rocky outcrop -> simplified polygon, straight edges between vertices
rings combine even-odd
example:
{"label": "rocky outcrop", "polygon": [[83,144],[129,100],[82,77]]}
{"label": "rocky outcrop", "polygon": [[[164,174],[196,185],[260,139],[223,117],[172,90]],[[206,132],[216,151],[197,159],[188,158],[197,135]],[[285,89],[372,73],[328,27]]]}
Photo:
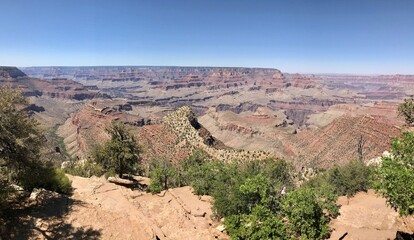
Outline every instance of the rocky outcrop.
{"label": "rocky outcrop", "polygon": [[188,106],[178,109],[164,118],[164,123],[168,130],[174,133],[178,138],[178,146],[191,146],[195,148],[199,148],[203,150],[216,159],[223,161],[245,161],[258,160],[268,158],[271,156],[270,154],[262,151],[248,151],[238,150],[240,151],[225,149],[218,149],[210,146],[212,144],[206,144],[206,141],[200,134],[197,130],[197,128],[202,128],[198,121],[195,123],[196,119],[195,115]]}
{"label": "rocky outcrop", "polygon": [[[81,84],[74,81],[63,78],[53,78],[47,81],[29,77],[24,73],[18,69],[14,67],[0,67],[0,84],[6,84],[14,88],[18,88],[22,91],[24,96],[40,96],[45,97],[67,99],[71,99],[80,101],[93,98],[97,95],[97,91],[91,91],[86,88]],[[104,95],[100,95],[100,97],[105,97]]]}
{"label": "rocky outcrop", "polygon": [[0,66],[0,81],[6,79],[12,79],[22,77],[27,77],[27,75],[23,72],[17,68],[15,67],[4,67]]}
{"label": "rocky outcrop", "polygon": [[240,103],[239,105],[235,106],[227,104],[219,104],[216,106],[216,110],[217,112],[224,111],[231,111],[235,113],[239,113],[248,111],[253,112],[255,112],[260,106],[260,105],[248,102],[243,102],[245,103]]}

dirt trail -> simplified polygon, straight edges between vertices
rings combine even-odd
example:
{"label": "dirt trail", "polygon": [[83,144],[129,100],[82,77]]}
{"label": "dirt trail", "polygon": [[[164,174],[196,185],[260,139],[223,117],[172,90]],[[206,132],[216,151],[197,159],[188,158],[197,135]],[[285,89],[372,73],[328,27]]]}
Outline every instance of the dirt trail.
{"label": "dirt trail", "polygon": [[378,196],[371,190],[366,193],[359,193],[354,197],[349,199],[349,203],[348,205],[346,197],[341,197],[338,201],[341,205],[340,212],[340,216],[336,219],[332,221],[331,226],[334,230],[330,239],[340,239],[346,233],[348,234],[342,239],[347,240],[355,239],[368,240],[395,239],[397,230],[408,232],[410,231],[404,226],[402,218],[399,217],[398,213],[386,205],[385,199]]}
{"label": "dirt trail", "polygon": [[225,235],[214,228],[219,224],[212,221],[210,217],[212,216],[210,199],[205,197],[201,198],[192,194],[191,188],[187,187],[171,189],[159,195],[154,195],[136,190],[134,192],[130,189],[112,184],[101,178],[85,178],[70,176],[74,190],[73,200],[83,203],[74,205],[64,220],[74,227],[88,227],[101,230],[101,239],[156,239],[157,236],[160,239],[227,239]]}

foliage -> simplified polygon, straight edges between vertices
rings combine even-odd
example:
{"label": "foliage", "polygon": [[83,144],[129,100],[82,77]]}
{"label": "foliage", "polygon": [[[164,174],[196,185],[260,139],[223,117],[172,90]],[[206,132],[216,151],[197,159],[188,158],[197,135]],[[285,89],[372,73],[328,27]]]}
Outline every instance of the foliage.
{"label": "foliage", "polygon": [[224,223],[228,232],[232,239],[250,239],[254,240],[269,239],[282,239],[286,238],[286,230],[282,220],[269,209],[262,205],[256,205],[252,210],[251,214],[247,214],[235,215],[230,216],[225,219]]}
{"label": "foliage", "polygon": [[[0,88],[0,168],[2,185],[6,186],[11,183],[19,184],[27,190],[40,187],[55,191],[62,193],[69,193],[71,189],[69,180],[60,169],[56,169],[50,161],[41,161],[40,151],[43,137],[38,127],[38,123],[34,119],[30,118],[28,113],[23,109],[29,104],[19,91],[16,91],[9,88]],[[1,191],[2,199],[7,195],[7,191]]]}
{"label": "foliage", "polygon": [[414,96],[409,97],[411,98],[404,99],[404,103],[400,104],[398,108],[399,117],[400,116],[401,116],[405,118],[405,122],[409,125],[412,125],[414,122]]}
{"label": "foliage", "polygon": [[55,168],[52,163],[48,162],[38,162],[30,165],[31,171],[29,172],[25,172],[21,177],[17,183],[21,185],[24,189],[30,190],[34,188],[43,188],[65,194],[69,194],[71,191],[71,182],[65,174],[63,170],[59,168]]}
{"label": "foliage", "polygon": [[[267,201],[274,203],[276,198],[280,197],[280,193],[284,186],[289,192],[293,187],[293,183],[292,168],[290,164],[283,160],[277,160],[269,159],[267,160],[250,162],[241,164],[226,164],[216,172],[216,178],[212,195],[214,198],[213,210],[218,217],[250,212],[249,205],[258,201],[258,196],[261,193],[247,192],[248,188],[252,189],[248,185],[255,183],[265,185],[268,195],[272,195],[274,198]],[[276,208],[276,206],[272,204],[271,208]],[[245,187],[240,188],[243,184]]]}
{"label": "foliage", "polygon": [[329,216],[334,218],[338,216],[339,214],[339,210],[340,206],[336,204],[338,197],[333,186],[328,182],[328,174],[325,174],[321,173],[303,184],[302,187],[307,188],[313,189],[315,194],[317,197],[320,204],[323,209],[327,211]]}
{"label": "foliage", "polygon": [[152,160],[150,163],[150,174],[151,182],[148,188],[152,193],[158,193],[163,190],[167,189],[171,187],[175,187],[179,186],[179,184],[177,180],[177,172],[175,168],[169,161],[165,160]]}
{"label": "foliage", "polygon": [[130,132],[125,125],[121,123],[113,122],[111,126],[106,129],[109,134],[111,135],[111,139],[102,145],[96,147],[93,151],[93,157],[96,163],[100,164],[105,171],[115,171],[121,178],[124,173],[134,173],[138,171],[138,165],[140,161],[139,156],[139,150],[134,137]]}
{"label": "foliage", "polygon": [[362,162],[357,160],[354,160],[349,163],[343,166],[336,166],[328,171],[328,181],[332,186],[336,194],[341,195],[345,195],[351,197],[356,193],[360,191],[367,191],[370,186],[370,180],[372,172],[371,168],[367,166]]}
{"label": "foliage", "polygon": [[96,176],[98,177],[102,176],[105,172],[100,164],[96,163],[92,161],[89,160],[82,163],[78,162],[74,162],[72,165],[65,169],[66,173],[77,176],[86,177]]}
{"label": "foliage", "polygon": [[239,213],[223,211],[225,214],[230,213],[230,215],[225,215],[225,220],[224,224],[232,239],[323,239],[328,233],[328,218],[324,216],[323,210],[324,202],[320,201],[315,192],[309,188],[303,188],[289,192],[286,197],[280,194],[279,189],[275,189],[271,184],[271,180],[260,173],[255,176],[248,178],[240,185],[238,194],[232,193],[240,197],[238,203]]}
{"label": "foliage", "polygon": [[300,188],[289,193],[284,201],[283,200],[282,208],[287,220],[287,234],[295,239],[324,239],[327,235],[329,233],[328,220],[323,214],[323,210],[318,201],[315,192],[309,188]]}
{"label": "foliage", "polygon": [[194,192],[198,195],[204,195],[209,194],[211,179],[208,178],[211,176],[211,168],[208,154],[203,151],[199,149],[195,149],[189,156],[181,161],[177,167],[178,177],[179,186],[190,185],[194,188]]}
{"label": "foliage", "polygon": [[399,211],[399,214],[403,216],[414,214],[414,132],[403,132],[400,138],[394,139],[391,145],[391,155],[388,157],[383,157],[382,162],[375,175],[374,188],[386,198],[388,203],[395,209]]}
{"label": "foliage", "polygon": [[41,135],[38,129],[38,124],[34,119],[30,118],[27,112],[23,110],[28,104],[26,100],[22,96],[20,92],[6,88],[0,88],[0,166],[4,169],[4,173],[7,174],[6,178],[10,181],[14,182],[18,181],[26,173],[32,171],[29,167],[29,165],[33,165],[40,157]]}

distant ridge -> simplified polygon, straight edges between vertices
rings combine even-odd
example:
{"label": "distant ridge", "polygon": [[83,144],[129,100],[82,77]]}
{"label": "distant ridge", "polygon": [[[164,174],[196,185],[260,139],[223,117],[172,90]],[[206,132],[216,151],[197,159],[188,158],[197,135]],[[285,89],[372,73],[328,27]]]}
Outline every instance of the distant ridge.
{"label": "distant ridge", "polygon": [[8,79],[22,77],[27,77],[27,75],[19,69],[16,67],[4,66],[0,66],[0,79],[3,78]]}

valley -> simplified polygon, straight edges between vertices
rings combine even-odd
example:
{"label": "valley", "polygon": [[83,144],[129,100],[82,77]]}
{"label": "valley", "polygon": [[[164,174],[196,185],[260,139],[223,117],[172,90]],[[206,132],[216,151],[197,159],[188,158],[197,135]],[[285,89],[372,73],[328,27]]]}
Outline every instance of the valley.
{"label": "valley", "polygon": [[[0,67],[0,85],[20,90],[29,102],[28,111],[40,124],[48,154],[57,166],[80,165],[91,160],[95,148],[112,138],[107,130],[114,121],[128,126],[139,147],[143,174],[149,176],[154,160],[162,160],[165,167],[178,166],[196,151],[202,151],[211,158],[226,164],[248,164],[272,158],[284,160],[293,166],[297,185],[318,173],[339,166],[346,166],[361,155],[363,162],[368,163],[390,149],[391,140],[408,128],[396,110],[405,98],[414,94],[414,75],[383,75],[373,76],[284,73],[277,69],[253,68],[186,67],[30,67],[26,68]],[[30,202],[25,202],[29,207],[21,221],[8,224],[24,224],[22,233],[11,227],[6,232],[17,238],[69,238],[76,235],[84,239],[173,239],[229,239],[228,232],[224,231],[223,219],[215,217],[213,197],[204,195],[196,195],[192,187],[173,187],[154,195],[146,191],[132,189],[109,182],[103,177],[85,178],[69,175],[74,191],[71,196],[60,195],[53,203],[55,207],[47,211]],[[331,239],[337,239],[346,232],[351,238],[362,234],[371,239],[384,236],[393,237],[397,231],[409,231],[398,214],[387,206],[384,199],[370,191],[365,196],[362,192],[346,201],[340,198],[341,216],[331,222]],[[360,208],[367,212],[383,212],[377,222],[371,223],[371,218],[358,216]],[[138,182],[144,181],[147,188],[151,179],[139,177]],[[46,221],[39,212],[56,217]],[[357,225],[350,223],[357,215],[360,219]],[[362,138],[363,142],[362,152],[357,148]],[[114,221],[128,228],[120,229]],[[97,217],[101,221],[93,222]]]}

